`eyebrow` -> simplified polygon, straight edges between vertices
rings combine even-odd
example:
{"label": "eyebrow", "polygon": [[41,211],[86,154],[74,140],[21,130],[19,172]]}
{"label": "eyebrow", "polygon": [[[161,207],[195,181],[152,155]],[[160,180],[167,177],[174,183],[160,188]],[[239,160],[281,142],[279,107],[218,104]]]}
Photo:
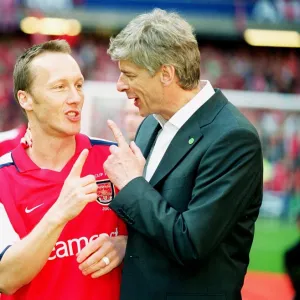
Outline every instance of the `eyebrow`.
{"label": "eyebrow", "polygon": [[[48,83],[49,84],[51,85],[61,81],[68,81],[68,79],[63,77],[64,78],[59,78],[55,79]],[[75,81],[77,82],[78,81],[84,81],[84,77],[82,76],[78,77],[77,77]],[[75,80],[75,77],[74,78]]]}
{"label": "eyebrow", "polygon": [[128,70],[120,69],[120,73],[121,72],[125,74],[134,74],[133,71]]}

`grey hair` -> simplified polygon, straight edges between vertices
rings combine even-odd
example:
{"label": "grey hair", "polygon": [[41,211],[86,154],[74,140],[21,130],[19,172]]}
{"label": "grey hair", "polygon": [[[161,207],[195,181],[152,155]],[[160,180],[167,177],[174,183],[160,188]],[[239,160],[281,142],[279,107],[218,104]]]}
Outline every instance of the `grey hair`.
{"label": "grey hair", "polygon": [[152,12],[140,15],[134,19],[115,37],[110,39],[110,43],[108,53],[113,60],[128,60],[141,67],[147,69],[152,76],[157,72],[162,65],[173,65],[181,87],[186,90],[192,90],[198,86],[200,78],[200,54],[196,38],[193,32],[193,28],[182,18],[176,12],[169,13],[160,9],[154,9]]}

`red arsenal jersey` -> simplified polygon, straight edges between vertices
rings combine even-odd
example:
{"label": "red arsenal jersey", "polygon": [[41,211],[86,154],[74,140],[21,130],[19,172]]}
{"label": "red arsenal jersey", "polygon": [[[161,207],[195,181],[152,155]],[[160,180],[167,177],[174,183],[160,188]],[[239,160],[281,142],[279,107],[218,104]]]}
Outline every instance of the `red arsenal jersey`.
{"label": "red arsenal jersey", "polygon": [[40,220],[58,198],[64,182],[77,158],[83,149],[89,149],[89,154],[82,171],[82,176],[90,174],[95,175],[98,186],[98,196],[97,201],[88,204],[82,212],[65,226],[46,264],[39,274],[33,279],[31,283],[18,290],[13,296],[2,295],[1,300],[12,299],[28,300],[43,299],[64,300],[68,299],[77,300],[87,299],[92,300],[119,300],[121,270],[119,266],[108,274],[96,279],[81,274],[76,259],[76,254],[87,245],[89,241],[96,239],[101,233],[106,233],[112,236],[127,234],[125,225],[108,206],[117,191],[104,172],[103,164],[109,154],[109,146],[113,143],[102,140],[91,139],[79,133],[76,137],[76,151],[74,155],[60,172],[39,168],[30,159],[21,145],[0,159],[0,180],[1,184],[0,195],[0,202],[1,224],[2,229],[0,233],[0,253],[5,249],[3,233],[7,232],[6,239],[12,241],[16,238],[8,232],[14,232],[21,238],[27,235]]}

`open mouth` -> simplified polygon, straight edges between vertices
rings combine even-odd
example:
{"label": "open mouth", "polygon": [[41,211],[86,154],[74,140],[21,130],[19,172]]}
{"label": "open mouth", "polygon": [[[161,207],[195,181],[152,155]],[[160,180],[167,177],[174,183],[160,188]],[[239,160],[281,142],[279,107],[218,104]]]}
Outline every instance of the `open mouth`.
{"label": "open mouth", "polygon": [[69,111],[65,114],[70,121],[75,122],[80,120],[80,113],[79,111],[71,110],[73,111]]}

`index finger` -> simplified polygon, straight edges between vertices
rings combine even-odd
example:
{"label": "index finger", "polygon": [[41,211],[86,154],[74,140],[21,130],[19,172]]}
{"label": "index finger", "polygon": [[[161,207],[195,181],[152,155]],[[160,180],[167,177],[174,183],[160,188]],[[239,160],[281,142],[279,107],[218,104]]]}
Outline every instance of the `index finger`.
{"label": "index finger", "polygon": [[116,141],[117,141],[119,147],[125,146],[125,144],[128,148],[128,144],[121,131],[116,124],[112,120],[108,120],[107,122],[109,127],[111,130],[114,136]]}
{"label": "index finger", "polygon": [[89,151],[88,149],[84,149],[80,154],[73,166],[69,174],[69,177],[80,177],[82,170],[84,164],[87,158]]}
{"label": "index finger", "polygon": [[[109,235],[105,233],[101,234],[100,235],[96,240],[95,240],[87,244],[77,255],[77,261],[78,263],[82,263],[84,261],[90,256],[101,248]],[[86,265],[82,265],[81,268],[82,269],[86,268]]]}

